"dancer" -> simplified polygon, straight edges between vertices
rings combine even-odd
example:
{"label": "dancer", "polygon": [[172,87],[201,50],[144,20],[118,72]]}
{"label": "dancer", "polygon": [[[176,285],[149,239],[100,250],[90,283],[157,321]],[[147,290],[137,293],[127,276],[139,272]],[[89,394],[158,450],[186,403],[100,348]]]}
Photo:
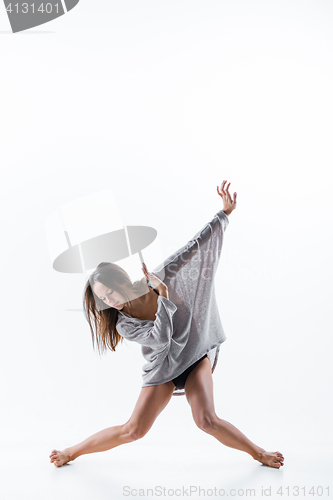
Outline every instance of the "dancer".
{"label": "dancer", "polygon": [[237,192],[232,198],[229,192],[230,183],[224,180],[216,192],[223,199],[223,207],[189,242],[174,253],[150,273],[143,262],[144,279],[132,283],[127,273],[119,266],[113,263],[100,263],[90,276],[85,286],[83,306],[92,335],[93,347],[96,343],[100,352],[115,351],[117,344],[125,339],[139,343],[146,362],[143,366],[143,383],[139,397],[130,418],[123,424],[107,428],[89,437],[80,443],[61,451],[54,449],[50,455],[50,462],[59,467],[84,454],[106,451],[123,444],[132,442],[145,436],[157,417],[170,401],[172,395],[185,395],[191,409],[194,421],[199,428],[215,438],[226,446],[246,452],[263,465],[278,468],[284,465],[284,457],[279,451],[269,452],[253,443],[231,423],[217,416],[214,405],[212,375],[216,366],[221,344],[226,340],[215,297],[214,280],[221,253],[225,231],[229,223],[229,216],[236,207]]}

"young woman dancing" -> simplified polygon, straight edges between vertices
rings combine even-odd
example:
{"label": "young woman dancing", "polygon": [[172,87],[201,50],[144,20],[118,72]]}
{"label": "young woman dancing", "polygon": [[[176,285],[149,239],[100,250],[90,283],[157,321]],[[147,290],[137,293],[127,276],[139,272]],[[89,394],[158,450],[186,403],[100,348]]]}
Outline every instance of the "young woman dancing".
{"label": "young woman dancing", "polygon": [[220,258],[225,230],[229,223],[229,216],[236,207],[237,194],[232,198],[229,192],[230,183],[224,180],[216,192],[223,199],[223,208],[184,246],[174,253],[151,273],[143,262],[144,277],[139,281],[132,283],[127,273],[119,266],[113,263],[101,263],[89,277],[85,287],[83,304],[86,317],[91,330],[93,345],[97,344],[99,351],[115,350],[117,344],[125,338],[140,344],[146,362],[143,366],[143,385],[132,415],[124,424],[107,428],[89,437],[80,443],[60,451],[54,449],[50,455],[50,462],[59,467],[84,454],[105,451],[142,438],[149,430],[157,417],[170,401],[172,395],[185,395],[191,409],[194,421],[199,428],[227,446],[246,452],[259,462],[270,467],[279,468],[284,465],[284,458],[281,452],[269,452],[253,443],[231,423],[218,417],[214,407],[212,375],[218,359],[220,347],[226,338],[221,322],[215,296],[214,279]]}

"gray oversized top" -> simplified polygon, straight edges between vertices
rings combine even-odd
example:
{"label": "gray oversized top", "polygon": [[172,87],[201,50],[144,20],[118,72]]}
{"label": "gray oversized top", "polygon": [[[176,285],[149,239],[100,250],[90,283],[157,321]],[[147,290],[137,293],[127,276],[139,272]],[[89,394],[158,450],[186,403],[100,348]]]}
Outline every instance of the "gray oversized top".
{"label": "gray oversized top", "polygon": [[[139,343],[146,362],[142,367],[143,387],[161,384],[172,380],[207,353],[213,373],[217,363],[220,346],[226,339],[220,318],[215,296],[214,280],[222,249],[224,234],[230,220],[221,209],[188,243],[175,252],[152,271],[168,286],[169,299],[159,295],[157,300],[158,306],[154,321],[136,319],[119,310],[116,328],[119,334],[126,339]],[[186,391],[175,388],[173,395],[184,395]]]}

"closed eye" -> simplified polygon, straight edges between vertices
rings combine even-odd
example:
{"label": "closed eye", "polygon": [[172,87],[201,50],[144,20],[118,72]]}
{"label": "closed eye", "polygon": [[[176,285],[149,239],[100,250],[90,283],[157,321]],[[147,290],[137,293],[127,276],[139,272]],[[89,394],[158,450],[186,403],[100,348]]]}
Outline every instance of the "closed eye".
{"label": "closed eye", "polygon": [[[113,294],[113,290],[112,292],[108,292],[107,295],[112,295]],[[99,298],[104,301],[106,299],[101,297]]]}

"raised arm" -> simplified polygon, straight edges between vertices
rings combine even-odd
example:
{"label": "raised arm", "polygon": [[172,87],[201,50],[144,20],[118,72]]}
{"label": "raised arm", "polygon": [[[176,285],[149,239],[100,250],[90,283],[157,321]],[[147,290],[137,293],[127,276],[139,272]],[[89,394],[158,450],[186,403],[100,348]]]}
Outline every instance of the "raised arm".
{"label": "raised arm", "polygon": [[209,265],[213,267],[213,272],[216,270],[219,260],[223,243],[223,239],[224,233],[229,223],[228,215],[236,208],[236,201],[237,193],[234,193],[234,200],[232,200],[228,190],[230,185],[225,189],[226,180],[221,183],[221,190],[217,187],[218,194],[223,198],[223,209],[219,210],[209,222],[200,230],[183,246],[171,255],[161,264],[153,269],[159,278],[167,281],[185,265],[195,257],[200,249],[202,251],[199,258],[208,263],[208,254],[210,254]]}

